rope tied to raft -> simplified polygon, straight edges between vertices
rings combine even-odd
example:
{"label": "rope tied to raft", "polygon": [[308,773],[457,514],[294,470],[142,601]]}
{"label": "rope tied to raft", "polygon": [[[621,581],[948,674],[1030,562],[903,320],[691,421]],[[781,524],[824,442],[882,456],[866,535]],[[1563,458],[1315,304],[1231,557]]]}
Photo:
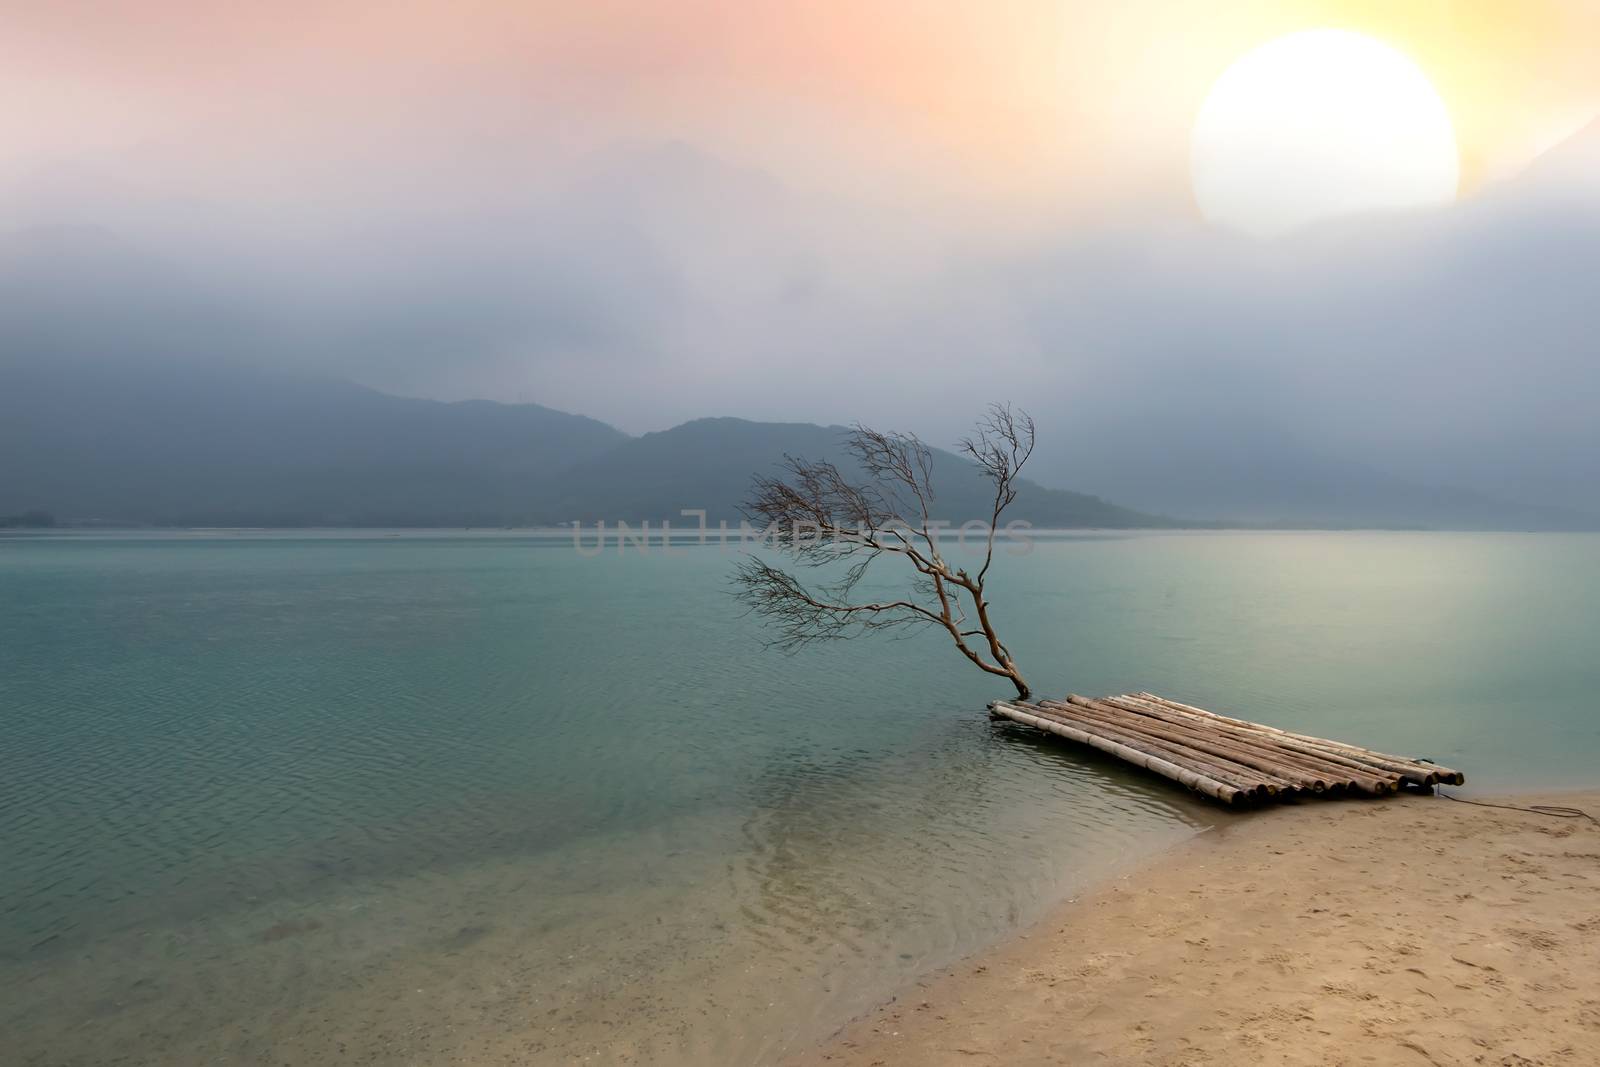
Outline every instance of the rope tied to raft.
{"label": "rope tied to raft", "polygon": [[[1584,818],[1600,827],[1600,819],[1581,808],[1555,805],[1531,805],[1527,806],[1503,804],[1472,800],[1445,793],[1442,788],[1436,788],[1437,795],[1455,802],[1499,809],[1519,811],[1559,818]],[[1417,763],[1434,764],[1433,760],[1426,758],[1417,758]]]}
{"label": "rope tied to raft", "polygon": [[1560,818],[1584,818],[1600,827],[1600,819],[1580,808],[1555,805],[1534,805],[1524,806],[1494,803],[1463,798],[1446,793],[1441,789],[1437,794],[1445,799],[1460,803],[1492,808],[1525,812]]}

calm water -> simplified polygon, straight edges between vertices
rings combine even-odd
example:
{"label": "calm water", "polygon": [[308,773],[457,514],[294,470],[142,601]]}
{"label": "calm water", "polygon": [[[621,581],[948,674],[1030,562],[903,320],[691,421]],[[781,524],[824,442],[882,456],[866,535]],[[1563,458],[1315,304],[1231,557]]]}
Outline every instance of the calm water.
{"label": "calm water", "polygon": [[[582,559],[565,540],[499,536],[185,534],[0,538],[0,1047],[20,1063],[347,1062],[758,1062],[818,1036],[913,979],[1018,927],[1082,885],[1223,817],[1170,788],[984,718],[984,701],[1004,693],[933,636],[843,644],[791,657],[765,652],[725,592],[732,557],[712,549]],[[1580,535],[1223,534],[1072,536],[1003,562],[993,597],[1006,639],[1043,693],[1154,690],[1206,706],[1454,764],[1480,789],[1592,784],[1600,731],[1592,700],[1600,688],[1600,538]]]}

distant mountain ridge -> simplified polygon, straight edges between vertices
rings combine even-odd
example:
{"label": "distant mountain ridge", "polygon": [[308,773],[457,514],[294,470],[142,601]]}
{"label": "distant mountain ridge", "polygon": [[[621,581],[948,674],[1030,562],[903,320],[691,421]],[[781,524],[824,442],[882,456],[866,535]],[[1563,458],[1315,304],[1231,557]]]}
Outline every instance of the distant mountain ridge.
{"label": "distant mountain ridge", "polygon": [[1600,517],[1577,509],[1507,500],[1485,492],[1400,477],[1368,465],[1332,457],[1310,448],[1267,418],[1244,419],[1213,411],[1172,412],[1142,422],[1138,434],[1104,432],[1076,435],[1070,453],[1041,449],[1034,474],[1048,482],[1077,484],[1114,492],[1129,506],[1196,516],[1216,516],[1240,525],[1274,528],[1368,528],[1483,530],[1591,530],[1600,528]]}
{"label": "distant mountain ridge", "polygon": [[[765,423],[725,417],[697,419],[666,431],[646,434],[571,467],[552,481],[553,505],[574,520],[589,523],[602,519],[629,521],[666,518],[676,521],[684,507],[705,508],[709,521],[740,519],[739,503],[747,496],[753,474],[777,471],[785,455],[831,460],[847,471],[853,466],[841,447],[848,429],[801,423]],[[1040,527],[1134,528],[1179,526],[1176,520],[1124,508],[1090,495],[1049,488],[1024,479],[1018,498],[1006,517],[1024,519]],[[953,453],[934,448],[934,519],[955,524],[989,518],[994,490],[968,461]]]}
{"label": "distant mountain ridge", "polygon": [[[711,521],[736,520],[754,472],[774,470],[786,453],[839,459],[843,428],[722,418],[699,420],[635,439],[597,420],[535,405],[471,401],[451,403],[395,397],[355,385],[241,368],[174,363],[158,367],[60,361],[0,367],[0,452],[9,460],[0,471],[0,514],[43,511],[66,523],[257,526],[552,525],[574,521],[682,521],[683,509],[704,509]],[[1148,527],[1177,524],[1087,496],[1027,483],[1013,513],[1040,526]],[[941,518],[957,523],[988,516],[987,489],[971,466],[952,453],[935,453]]]}
{"label": "distant mountain ridge", "polygon": [[[684,510],[705,510],[708,521],[737,523],[754,474],[776,471],[787,454],[846,465],[843,427],[706,417],[636,438],[594,419],[533,404],[433,401],[392,396],[349,383],[212,363],[119,364],[65,359],[0,363],[0,514],[46,513],[63,523],[212,526],[521,526],[610,521],[686,524]],[[1326,513],[1307,520],[1235,513],[1256,526],[1593,529],[1580,512],[1519,507],[1466,491],[1416,488],[1353,469],[1340,472],[1348,489],[1319,501]],[[1008,517],[1055,528],[1166,528],[1217,524],[1245,499],[1186,497],[1187,514],[1212,520],[1186,522],[1027,480]],[[935,449],[935,518],[956,524],[989,516],[990,488],[962,456]],[[1301,509],[1317,508],[1315,493],[1294,498]]]}
{"label": "distant mountain ridge", "polygon": [[492,524],[535,518],[533,487],[564,466],[627,441],[627,435],[599,421],[530,404],[506,405],[483,401],[452,403],[394,397],[343,382],[306,379],[244,369],[182,365],[121,371],[113,365],[60,364],[0,369],[0,453],[8,459],[0,473],[0,512],[47,511],[62,521],[194,525],[342,525]]}
{"label": "distant mountain ridge", "polygon": [[[753,473],[772,469],[787,454],[838,458],[842,427],[705,418],[636,438],[600,421],[536,405],[406,399],[349,383],[269,369],[298,343],[292,332],[213,291],[206,278],[92,226],[38,227],[0,237],[0,515],[47,514],[64,523],[249,526],[544,525],[580,521],[682,521],[682,509],[704,509],[712,522],[737,519]],[[1171,397],[1165,410],[1146,401],[1135,433],[1118,410],[1089,405],[1065,428],[1046,427],[1013,516],[1041,526],[1129,528],[1177,526],[1167,515],[1261,526],[1489,529],[1596,529],[1595,515],[1412,481],[1322,454],[1256,411],[1215,411],[1186,397]],[[938,455],[939,518],[956,523],[988,515],[984,488],[959,456]],[[1044,486],[1093,486],[1103,497]]]}
{"label": "distant mountain ridge", "polygon": [[[516,351],[520,366],[600,352],[596,382],[660,343],[656,313],[673,315],[683,278],[650,248],[695,248],[703,215],[735,212],[745,225],[724,227],[738,261],[773,265],[755,288],[813,300],[828,274],[813,272],[802,225],[772,233],[752,225],[786,203],[763,173],[728,167],[688,145],[598,155],[577,186],[608,190],[582,257],[501,258],[498,240],[477,260],[446,241],[441,259],[410,245],[396,277],[357,256],[330,275],[356,284],[323,292],[311,257],[239,257],[187,244],[167,231],[68,222],[0,233],[0,516],[45,511],[64,521],[226,525],[480,525],[677,518],[683,507],[734,518],[752,471],[769,468],[784,453],[833,454],[840,429],[713,418],[634,438],[602,423],[535,405],[409,400],[338,381],[292,378],[287,369],[332,367],[428,393],[404,368]],[[1171,526],[1165,515],[1264,528],[1600,529],[1594,421],[1572,400],[1592,391],[1592,309],[1552,279],[1593,276],[1600,225],[1592,206],[1600,124],[1592,124],[1523,174],[1445,213],[1351,221],[1294,236],[1295,256],[1366,280],[1332,303],[1307,299],[1306,278],[1275,288],[1281,257],[1193,232],[1176,246],[1178,262],[1256,282],[1252,331],[1276,331],[1274,361],[1220,359],[1242,336],[1219,328],[1184,286],[1173,307],[1204,329],[1126,338],[1115,300],[1064,297],[1146,288],[1163,280],[1138,245],[1109,258],[1076,243],[1008,259],[1003,292],[1040,331],[1042,351],[1073,346],[1128,353],[1062,377],[1006,378],[1024,404],[1049,412],[1018,516],[1058,526]],[[908,409],[953,438],[968,387],[952,376],[945,397]],[[960,467],[941,457],[942,510],[958,517],[982,512]],[[1545,322],[1566,324],[1543,345],[1537,372],[1522,373],[1516,351]],[[613,384],[609,410],[639,412],[650,390]],[[1419,347],[1455,355],[1430,371],[1401,357]],[[1283,381],[1317,381],[1318,403],[1282,404],[1310,388]],[[1412,270],[1424,249],[1449,269]],[[1472,434],[1457,425],[1476,402]],[[1392,366],[1412,376],[1390,389]],[[759,328],[781,334],[782,315]],[[1547,404],[1558,384],[1568,404]]]}

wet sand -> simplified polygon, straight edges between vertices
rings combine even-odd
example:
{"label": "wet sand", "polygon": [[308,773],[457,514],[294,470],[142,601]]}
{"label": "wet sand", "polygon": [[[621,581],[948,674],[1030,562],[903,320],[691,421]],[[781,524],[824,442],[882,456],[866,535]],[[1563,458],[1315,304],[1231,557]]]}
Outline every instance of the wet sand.
{"label": "wet sand", "polygon": [[[1037,1064],[1571,1065],[1600,1063],[1600,827],[1588,821],[1466,805],[1428,796],[1383,801],[1311,802],[1221,819],[1217,827],[1108,885],[1066,905],[1024,935],[923,982],[792,1063],[836,1067]],[[1507,803],[1576,805],[1600,816],[1600,791],[1510,798]]]}

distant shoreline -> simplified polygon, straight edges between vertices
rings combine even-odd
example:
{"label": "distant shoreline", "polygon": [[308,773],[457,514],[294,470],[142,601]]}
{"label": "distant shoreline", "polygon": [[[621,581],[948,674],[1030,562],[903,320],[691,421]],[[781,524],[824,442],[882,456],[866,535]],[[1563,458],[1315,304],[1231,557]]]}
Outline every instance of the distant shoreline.
{"label": "distant shoreline", "polygon": [[[1556,1062],[1600,1035],[1600,936],[1600,825],[1418,796],[1379,801],[1310,802],[1238,816],[1219,810],[1217,824],[1126,875],[1060,906],[1038,925],[913,987],[787,1062],[845,1067],[1042,1062],[1139,1064],[1396,1062]],[[1505,803],[1574,805],[1600,817],[1600,790],[1514,795]]]}
{"label": "distant shoreline", "polygon": [[[486,533],[574,535],[573,525],[439,525],[417,524],[377,525],[165,525],[63,522],[45,526],[0,525],[0,536],[42,536],[89,533],[115,534],[206,533],[432,533],[437,534]],[[1574,534],[1600,533],[1600,527],[1560,529],[1400,526],[1196,523],[1168,526],[1127,526],[1033,527],[1028,532],[1035,537],[1059,537],[1088,534],[1281,533]],[[651,537],[661,537],[664,520],[624,520],[637,532],[646,523]],[[675,539],[694,538],[698,530],[672,522],[669,530]],[[586,522],[576,530],[592,535],[596,525]],[[943,531],[941,537],[956,538],[955,531]],[[615,523],[607,519],[607,529],[615,529]]]}

